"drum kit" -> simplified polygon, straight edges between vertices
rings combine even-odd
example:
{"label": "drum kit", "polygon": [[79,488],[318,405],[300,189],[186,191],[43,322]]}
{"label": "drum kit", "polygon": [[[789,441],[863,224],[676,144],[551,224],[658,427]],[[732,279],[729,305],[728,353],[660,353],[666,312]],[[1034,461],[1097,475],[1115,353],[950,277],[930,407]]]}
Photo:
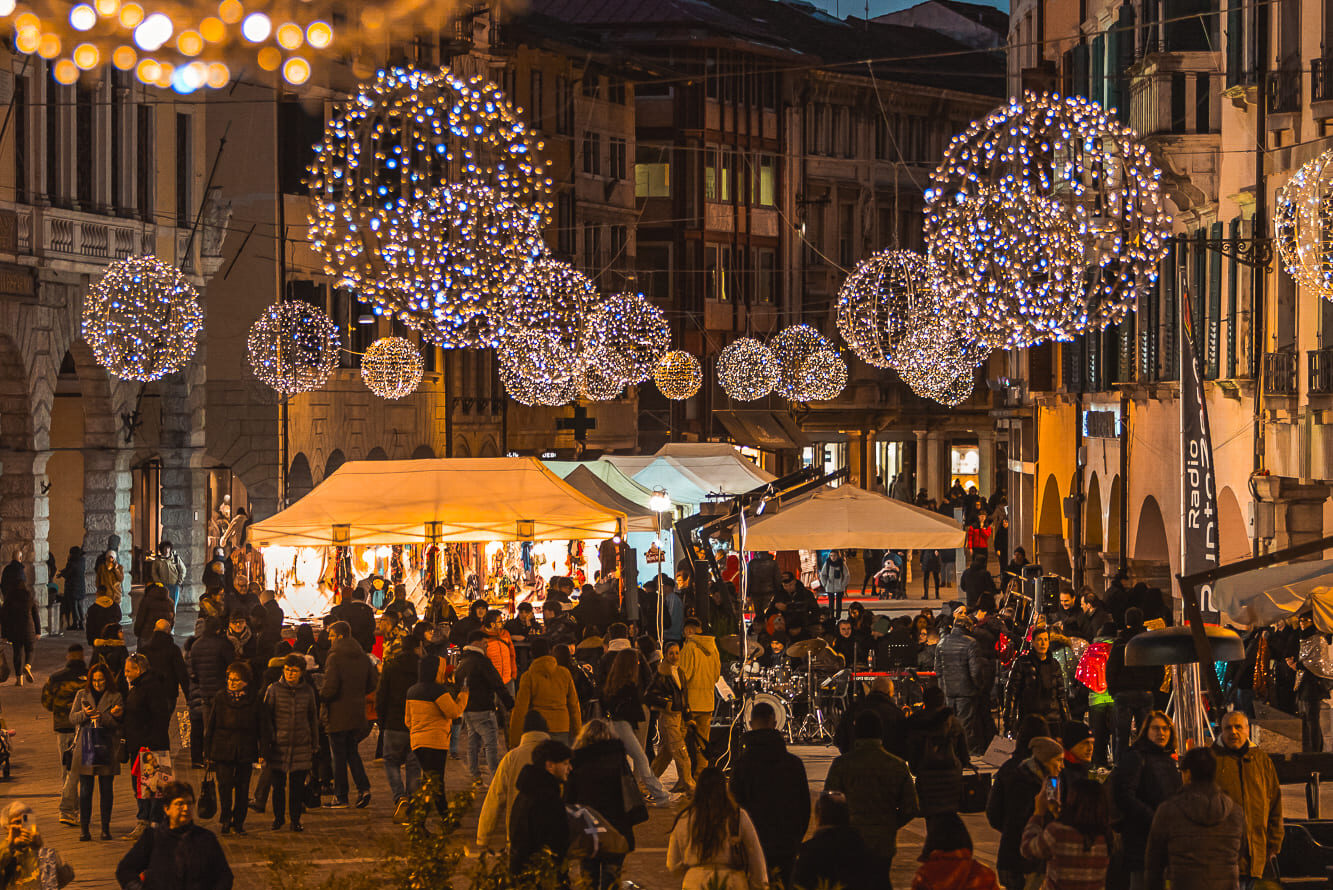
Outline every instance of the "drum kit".
{"label": "drum kit", "polygon": [[729,704],[734,714],[717,714],[731,724],[737,716],[747,727],[753,706],[761,702],[771,705],[777,717],[777,729],[784,734],[788,742],[814,744],[831,742],[838,719],[846,708],[851,676],[824,639],[814,638],[790,644],[774,666],[766,667],[757,660],[763,653],[762,647],[751,638],[745,648],[739,635],[718,638],[718,648],[741,659],[729,665],[727,678],[737,695]]}

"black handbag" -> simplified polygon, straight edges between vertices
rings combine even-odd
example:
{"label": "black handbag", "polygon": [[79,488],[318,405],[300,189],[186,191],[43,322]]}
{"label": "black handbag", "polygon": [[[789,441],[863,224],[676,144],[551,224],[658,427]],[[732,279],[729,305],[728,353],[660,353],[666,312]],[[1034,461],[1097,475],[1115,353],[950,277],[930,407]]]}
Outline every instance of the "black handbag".
{"label": "black handbag", "polygon": [[963,781],[962,791],[959,809],[959,813],[980,813],[985,811],[992,783],[992,775],[988,773],[981,773],[976,768],[969,765],[970,772],[964,772],[962,777]]}
{"label": "black handbag", "polygon": [[218,801],[216,785],[213,771],[210,766],[206,771],[200,785],[200,792],[197,807],[197,811],[200,818],[206,820],[212,819],[216,815],[218,808]]}
{"label": "black handbag", "polygon": [[649,817],[646,805],[635,778],[627,765],[623,764],[620,778],[623,809],[631,825],[637,825],[647,821]]}

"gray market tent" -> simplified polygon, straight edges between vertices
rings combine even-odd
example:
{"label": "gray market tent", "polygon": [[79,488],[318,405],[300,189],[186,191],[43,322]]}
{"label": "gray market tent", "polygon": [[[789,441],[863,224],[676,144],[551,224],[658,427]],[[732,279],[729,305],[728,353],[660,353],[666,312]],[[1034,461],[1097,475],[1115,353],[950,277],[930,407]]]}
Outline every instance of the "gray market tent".
{"label": "gray market tent", "polygon": [[[628,532],[657,532],[658,517],[653,511],[628,499],[586,466],[579,466],[563,478],[565,483],[586,495],[593,500],[609,508],[626,514],[628,521]],[[665,524],[669,527],[671,522],[668,516]]]}
{"label": "gray market tent", "polygon": [[1316,625],[1323,633],[1333,632],[1333,559],[1283,564],[1254,570],[1219,579],[1213,586],[1213,603],[1237,624],[1251,627],[1270,624],[1290,617],[1310,606]]}
{"label": "gray market tent", "polygon": [[953,549],[965,546],[965,532],[959,523],[941,515],[883,495],[845,484],[836,488],[822,489],[805,499],[784,505],[779,512],[762,515],[750,523],[746,543],[748,550],[781,550],[865,548],[888,549]]}

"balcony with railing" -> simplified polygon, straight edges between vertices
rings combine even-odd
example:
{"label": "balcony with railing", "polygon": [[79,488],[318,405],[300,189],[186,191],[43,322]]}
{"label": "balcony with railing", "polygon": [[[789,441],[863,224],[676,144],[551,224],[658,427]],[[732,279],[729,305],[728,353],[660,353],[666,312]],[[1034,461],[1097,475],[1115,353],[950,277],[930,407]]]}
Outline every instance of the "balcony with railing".
{"label": "balcony with railing", "polygon": [[[1216,97],[1221,89],[1222,75],[1214,70],[1179,67],[1181,63],[1198,62],[1202,60],[1172,56],[1158,56],[1145,61],[1130,85],[1130,126],[1146,137],[1161,136],[1168,137],[1202,135],[1216,136],[1220,131],[1221,105]],[[1188,54],[1193,57],[1206,54]]]}
{"label": "balcony with railing", "polygon": [[1320,349],[1308,351],[1308,390],[1310,394],[1325,395],[1333,394],[1333,346]]}
{"label": "balcony with railing", "polygon": [[1268,75],[1267,85],[1268,103],[1268,111],[1275,114],[1299,111],[1301,99],[1301,88],[1302,72],[1299,65],[1286,64]]}
{"label": "balcony with railing", "polygon": [[1333,57],[1314,58],[1311,63],[1311,102],[1333,101]]}
{"label": "balcony with railing", "polygon": [[1264,353],[1263,364],[1263,386],[1265,395],[1284,396],[1293,396],[1297,394],[1298,388],[1297,354],[1293,352]]}

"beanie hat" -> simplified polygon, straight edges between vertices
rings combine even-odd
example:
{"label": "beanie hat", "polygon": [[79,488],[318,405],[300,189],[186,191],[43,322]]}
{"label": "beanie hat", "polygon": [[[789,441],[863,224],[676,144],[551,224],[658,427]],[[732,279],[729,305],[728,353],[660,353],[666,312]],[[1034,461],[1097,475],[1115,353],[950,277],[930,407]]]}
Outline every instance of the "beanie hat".
{"label": "beanie hat", "polygon": [[890,619],[883,615],[875,620],[871,630],[875,633],[887,634],[891,627]]}
{"label": "beanie hat", "polygon": [[1057,756],[1063,756],[1064,749],[1061,743],[1050,737],[1040,736],[1032,739],[1029,744],[1029,749],[1036,760],[1041,761],[1047,761]]}
{"label": "beanie hat", "polygon": [[1062,732],[1062,740],[1065,751],[1071,749],[1082,741],[1092,737],[1092,732],[1086,724],[1081,722],[1072,722],[1065,725]]}

